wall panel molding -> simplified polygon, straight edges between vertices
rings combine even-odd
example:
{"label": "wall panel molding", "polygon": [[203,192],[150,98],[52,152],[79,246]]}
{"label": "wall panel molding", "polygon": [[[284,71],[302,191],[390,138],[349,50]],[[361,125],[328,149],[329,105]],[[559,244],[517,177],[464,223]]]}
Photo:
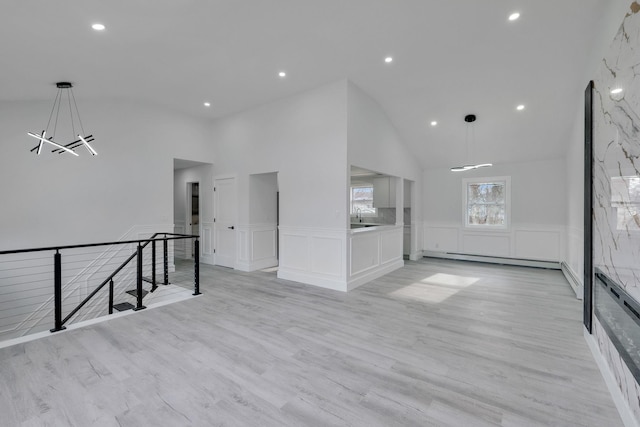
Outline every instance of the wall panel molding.
{"label": "wall panel molding", "polygon": [[566,230],[565,225],[513,224],[508,231],[499,231],[468,229],[456,223],[424,221],[424,235],[423,250],[428,253],[457,254],[522,259],[559,263],[563,260],[565,252]]}

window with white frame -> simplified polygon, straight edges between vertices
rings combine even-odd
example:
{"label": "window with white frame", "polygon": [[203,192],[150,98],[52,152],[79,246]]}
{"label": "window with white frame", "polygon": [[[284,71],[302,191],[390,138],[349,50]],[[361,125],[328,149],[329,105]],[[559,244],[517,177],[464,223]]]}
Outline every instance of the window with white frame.
{"label": "window with white frame", "polygon": [[508,228],[510,211],[510,177],[493,177],[489,178],[472,178],[463,180],[463,185],[464,203],[463,203],[465,227],[474,228],[504,230]]}
{"label": "window with white frame", "polygon": [[370,216],[376,214],[376,209],[373,205],[373,185],[364,185],[360,186],[351,186],[351,215],[365,215]]}

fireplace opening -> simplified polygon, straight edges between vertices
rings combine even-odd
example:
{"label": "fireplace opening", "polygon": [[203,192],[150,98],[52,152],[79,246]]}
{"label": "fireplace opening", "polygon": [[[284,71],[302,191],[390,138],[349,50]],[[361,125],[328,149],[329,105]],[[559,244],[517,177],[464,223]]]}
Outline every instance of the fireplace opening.
{"label": "fireplace opening", "polygon": [[620,286],[597,267],[595,273],[596,285],[594,289],[594,310],[596,316],[637,382],[640,382],[640,304],[636,301]]}

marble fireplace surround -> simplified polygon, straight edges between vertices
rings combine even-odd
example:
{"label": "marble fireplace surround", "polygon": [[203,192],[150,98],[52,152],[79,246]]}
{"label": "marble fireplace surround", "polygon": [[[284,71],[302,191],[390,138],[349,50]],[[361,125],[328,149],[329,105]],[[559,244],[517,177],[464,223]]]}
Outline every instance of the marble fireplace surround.
{"label": "marble fireplace surround", "polygon": [[[640,3],[633,1],[605,57],[594,80],[593,99],[593,205],[592,209],[593,267],[622,288],[626,294],[636,302],[640,301]],[[602,312],[593,321],[593,331],[600,355],[604,358],[627,405],[636,422],[640,425],[640,387],[632,372],[638,369],[625,363],[631,359],[620,353],[612,342],[618,340]],[[640,327],[636,322],[627,323],[625,328]],[[593,291],[598,292],[599,283],[594,280]],[[626,335],[638,336],[632,332]]]}

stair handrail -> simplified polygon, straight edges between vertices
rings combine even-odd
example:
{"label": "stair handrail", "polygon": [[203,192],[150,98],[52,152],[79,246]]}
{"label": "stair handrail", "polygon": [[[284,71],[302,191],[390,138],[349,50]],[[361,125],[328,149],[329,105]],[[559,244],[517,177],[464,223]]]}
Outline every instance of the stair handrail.
{"label": "stair handrail", "polygon": [[[199,239],[200,235],[190,235],[177,233],[163,232],[156,232],[148,239],[82,244],[47,247],[0,251],[0,255],[4,255],[33,252],[51,251],[55,251],[54,260],[55,269],[54,279],[55,285],[54,296],[55,316],[54,327],[50,332],[54,332],[65,329],[64,324],[68,321],[109,282],[132,260],[151,242],[174,240],[189,238]],[[61,292],[60,250],[104,246],[138,244],[138,249],[119,266],[62,320],[61,316],[61,301],[62,297]],[[194,295],[199,295],[198,271],[196,274],[196,289]],[[199,257],[198,245],[196,245],[195,255]],[[160,235],[164,235],[163,239],[155,239]]]}

